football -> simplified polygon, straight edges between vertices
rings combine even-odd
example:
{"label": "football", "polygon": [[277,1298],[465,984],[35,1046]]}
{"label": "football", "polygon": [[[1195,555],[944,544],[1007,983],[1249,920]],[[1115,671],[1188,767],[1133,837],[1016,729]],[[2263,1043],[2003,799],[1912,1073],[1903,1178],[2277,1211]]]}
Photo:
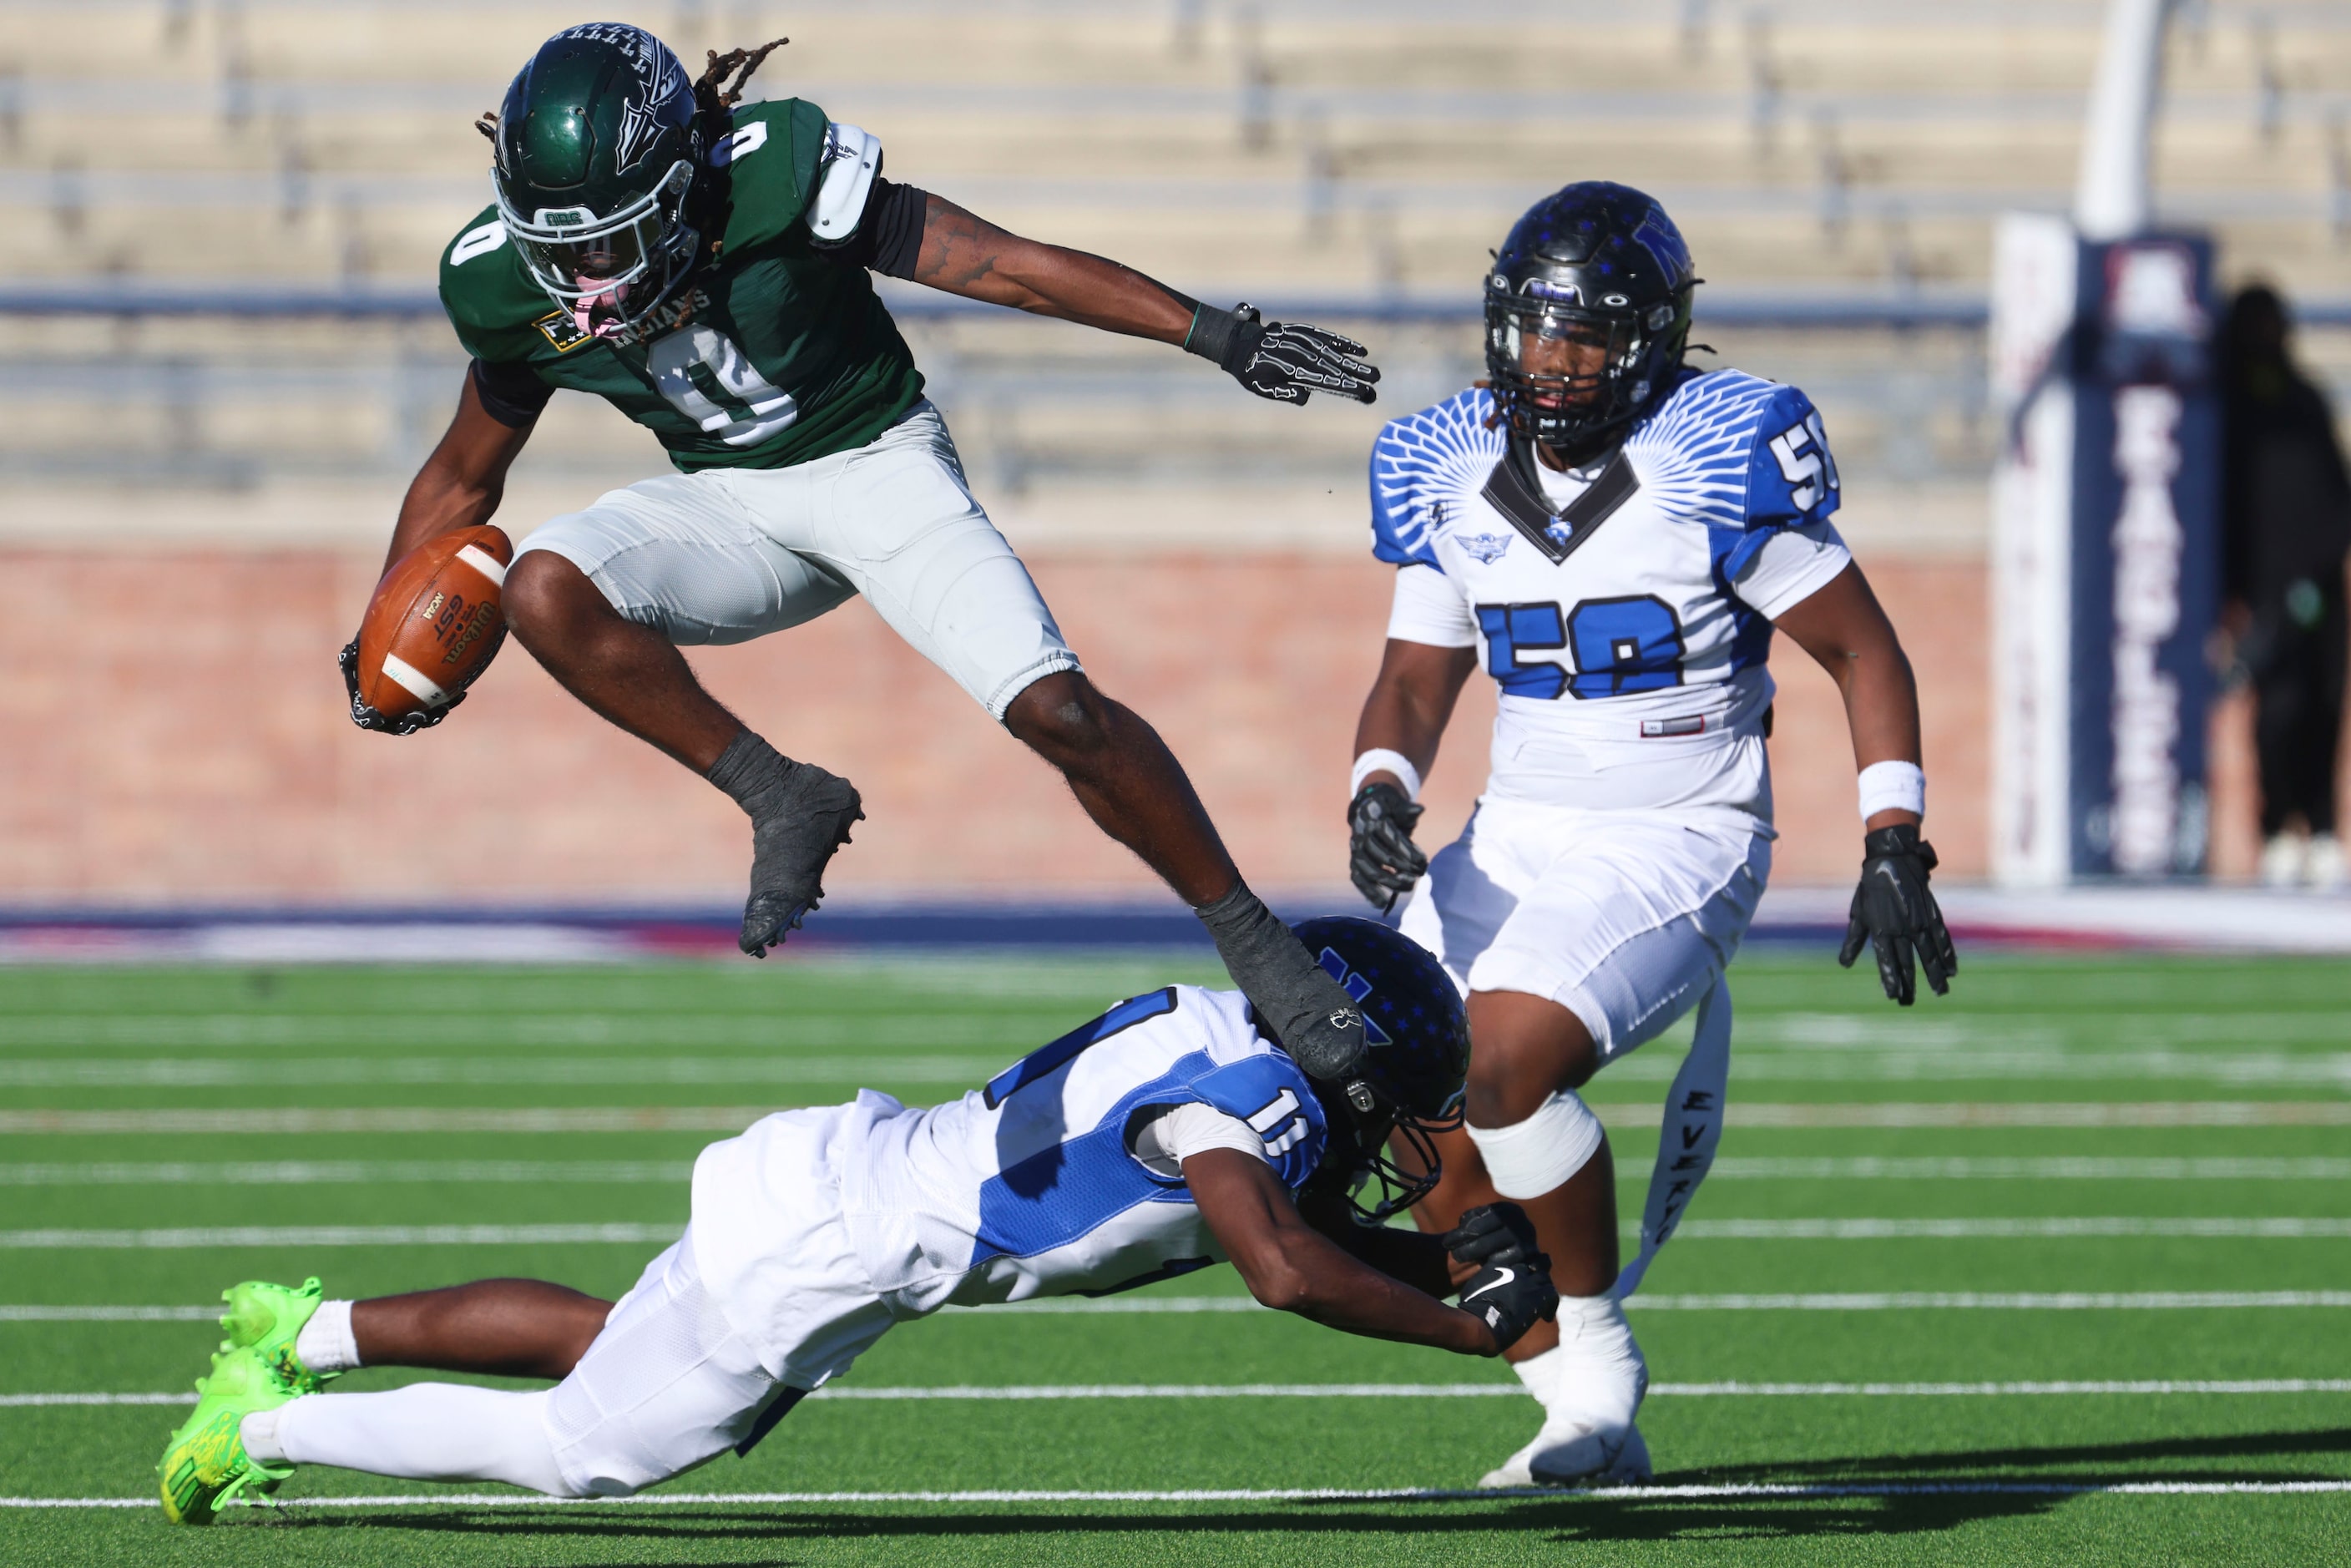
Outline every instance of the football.
{"label": "football", "polygon": [[501,605],[502,584],[515,551],[506,533],[495,526],[479,526],[439,536],[425,541],[392,565],[378,583],[360,629],[357,675],[360,697],[389,718],[448,705],[485,670],[505,638],[506,626]]}

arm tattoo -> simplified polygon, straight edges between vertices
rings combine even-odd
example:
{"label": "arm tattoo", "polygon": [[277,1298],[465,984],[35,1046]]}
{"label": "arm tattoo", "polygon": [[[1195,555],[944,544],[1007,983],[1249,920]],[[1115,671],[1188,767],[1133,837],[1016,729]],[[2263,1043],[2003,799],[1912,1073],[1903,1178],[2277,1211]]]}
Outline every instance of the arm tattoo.
{"label": "arm tattoo", "polygon": [[1012,235],[935,193],[928,196],[919,257],[914,276],[915,281],[956,293],[975,290],[994,276],[998,256],[1004,243]]}

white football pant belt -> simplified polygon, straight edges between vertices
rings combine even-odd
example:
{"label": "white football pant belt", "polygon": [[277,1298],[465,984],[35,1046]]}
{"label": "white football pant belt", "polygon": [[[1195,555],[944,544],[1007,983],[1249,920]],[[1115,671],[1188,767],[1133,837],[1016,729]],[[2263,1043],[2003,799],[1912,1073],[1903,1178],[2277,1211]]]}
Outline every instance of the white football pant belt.
{"label": "white football pant belt", "polygon": [[1669,1239],[1715,1159],[1724,1122],[1733,1011],[1727,977],[1719,975],[1697,1006],[1694,1040],[1667,1098],[1657,1153],[1646,1199],[1640,1250],[1631,1264],[1621,1271],[1612,1293],[1620,1302],[1634,1294],[1656,1251]]}

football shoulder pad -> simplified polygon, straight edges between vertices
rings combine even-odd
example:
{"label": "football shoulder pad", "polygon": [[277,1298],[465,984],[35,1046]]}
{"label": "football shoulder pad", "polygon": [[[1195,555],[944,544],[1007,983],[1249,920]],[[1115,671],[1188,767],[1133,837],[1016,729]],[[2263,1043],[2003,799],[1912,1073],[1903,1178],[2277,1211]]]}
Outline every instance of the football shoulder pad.
{"label": "football shoulder pad", "polygon": [[1294,1191],[1311,1176],[1323,1156],[1327,1129],[1322,1104],[1301,1071],[1286,1056],[1269,1051],[1214,1068],[1194,1079],[1189,1088],[1198,1100],[1247,1124],[1263,1141],[1265,1156],[1282,1183]]}
{"label": "football shoulder pad", "polygon": [[820,242],[837,243],[846,240],[857,230],[883,157],[879,139],[859,127],[835,122],[827,126],[825,145],[820,164],[816,194],[807,214],[810,232]]}
{"label": "football shoulder pad", "polygon": [[1740,532],[1759,532],[1823,522],[1840,505],[1839,481],[1819,413],[1801,389],[1727,369],[1687,375],[1633,433],[1625,447],[1644,482],[1674,509],[1716,528]]}
{"label": "football shoulder pad", "polygon": [[1398,565],[1416,563],[1441,568],[1433,548],[1433,538],[1459,510],[1465,497],[1476,497],[1507,451],[1507,435],[1489,423],[1494,406],[1489,392],[1473,387],[1410,415],[1389,422],[1374,441],[1369,469],[1374,551],[1378,559]]}

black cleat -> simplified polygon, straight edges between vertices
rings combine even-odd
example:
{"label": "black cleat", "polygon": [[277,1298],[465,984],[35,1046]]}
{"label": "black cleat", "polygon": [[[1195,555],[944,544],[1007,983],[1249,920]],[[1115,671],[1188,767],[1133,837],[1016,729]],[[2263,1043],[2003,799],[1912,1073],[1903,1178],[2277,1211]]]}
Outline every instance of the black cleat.
{"label": "black cleat", "polygon": [[860,794],[847,780],[808,763],[796,763],[770,809],[753,817],[754,861],[739,945],[744,952],[758,958],[787,938],[820,904],[824,894],[820,878],[833,853],[851,840],[850,826],[863,817]]}

